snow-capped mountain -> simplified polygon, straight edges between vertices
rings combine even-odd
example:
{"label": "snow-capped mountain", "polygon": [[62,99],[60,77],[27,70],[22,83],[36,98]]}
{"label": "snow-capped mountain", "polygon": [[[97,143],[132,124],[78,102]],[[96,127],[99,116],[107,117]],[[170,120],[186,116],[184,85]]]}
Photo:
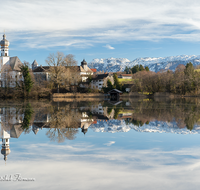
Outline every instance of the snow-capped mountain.
{"label": "snow-capped mountain", "polygon": [[98,72],[99,71],[110,72],[124,71],[125,67],[132,67],[136,65],[139,65],[148,66],[151,71],[157,72],[162,69],[165,70],[172,70],[174,71],[176,67],[180,64],[186,65],[188,62],[192,62],[194,66],[199,65],[200,63],[200,55],[196,56],[197,55],[182,55],[180,56],[161,57],[155,58],[148,57],[144,58],[138,58],[132,61],[129,60],[125,58],[118,58],[98,59],[94,59],[87,65],[91,68],[96,68]]}

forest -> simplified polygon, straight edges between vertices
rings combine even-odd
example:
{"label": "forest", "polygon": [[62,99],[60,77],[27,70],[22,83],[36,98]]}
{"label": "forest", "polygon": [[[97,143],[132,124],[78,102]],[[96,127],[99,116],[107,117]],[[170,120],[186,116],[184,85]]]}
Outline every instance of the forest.
{"label": "forest", "polygon": [[195,69],[193,65],[190,61],[186,66],[179,64],[174,72],[169,70],[167,71],[161,71],[157,73],[145,70],[137,72],[133,75],[133,85],[131,89],[132,92],[143,92],[151,94],[153,94],[157,92],[164,92],[182,95],[199,95],[200,93],[200,75],[198,67],[196,68]]}

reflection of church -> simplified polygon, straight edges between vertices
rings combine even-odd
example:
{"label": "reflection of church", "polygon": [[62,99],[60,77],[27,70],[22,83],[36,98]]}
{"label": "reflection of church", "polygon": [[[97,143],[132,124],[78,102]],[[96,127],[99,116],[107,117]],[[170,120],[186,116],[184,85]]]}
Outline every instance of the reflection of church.
{"label": "reflection of church", "polygon": [[1,154],[4,155],[4,158],[5,162],[7,159],[7,155],[10,154],[10,146],[9,144],[10,138],[19,138],[19,137],[23,131],[21,128],[21,125],[16,125],[8,126],[6,127],[1,125],[0,137],[2,140],[2,145]]}
{"label": "reflection of church", "polygon": [[10,149],[9,142],[10,136],[9,132],[5,131],[6,130],[1,130],[2,145],[1,154],[4,155],[4,160],[6,161],[7,159],[7,155],[10,154]]}
{"label": "reflection of church", "polygon": [[[51,121],[51,116],[48,114],[42,114],[41,112],[37,112],[39,113],[36,113],[32,126],[32,132],[33,130],[34,134],[37,134],[39,130],[44,128],[48,128],[50,127],[49,125]],[[78,117],[77,119],[77,123],[79,128],[81,128],[81,131],[85,134],[90,125],[94,122],[94,120],[88,116],[87,112],[82,112],[79,119]],[[76,115],[76,113],[73,114]]]}
{"label": "reflection of church", "polygon": [[14,108],[6,107],[8,108],[1,108],[1,116],[0,133],[0,137],[2,140],[2,145],[1,154],[4,155],[4,159],[6,162],[7,158],[7,157],[10,153],[10,146],[9,144],[10,138],[19,138],[19,137],[23,131],[21,128],[21,121],[22,115],[20,114],[16,114],[17,112],[18,111]]}
{"label": "reflection of church", "polygon": [[[75,129],[80,128],[83,133],[86,134],[89,128],[92,124],[96,124],[99,121],[112,119],[114,114],[114,110],[112,108],[109,112],[107,107],[104,107],[100,104],[96,104],[95,106],[91,106],[90,108],[86,107],[82,107],[79,109],[71,109],[71,113],[68,117],[66,114],[62,115],[65,117],[66,121],[64,120],[59,123],[64,124],[62,127],[71,128]],[[24,111],[16,107],[7,106],[7,107],[0,108],[0,121],[1,119],[0,128],[0,138],[2,138],[2,148],[1,153],[4,157],[5,162],[10,152],[10,146],[9,142],[11,138],[19,138],[19,137],[23,131],[22,127],[21,127],[25,116]],[[56,112],[52,115],[46,110],[41,109],[34,112],[34,120],[31,121],[32,130],[35,135],[43,128],[52,128],[56,127],[51,124],[52,117],[57,117]]]}

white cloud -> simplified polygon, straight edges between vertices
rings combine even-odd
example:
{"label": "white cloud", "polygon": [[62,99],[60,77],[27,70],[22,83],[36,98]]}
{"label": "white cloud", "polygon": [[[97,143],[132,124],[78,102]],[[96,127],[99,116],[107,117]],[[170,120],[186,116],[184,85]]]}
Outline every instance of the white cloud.
{"label": "white cloud", "polygon": [[110,141],[107,143],[105,143],[106,146],[110,146],[116,143],[114,142],[116,141]]}
{"label": "white cloud", "polygon": [[162,0],[158,1],[138,0],[133,1],[129,0],[104,0],[100,1],[94,0],[56,0],[29,1],[21,0],[17,1],[13,0],[1,1],[0,22],[0,32],[6,30],[10,39],[15,40],[20,37],[23,39],[22,43],[33,48],[35,47],[46,48],[54,46],[65,46],[86,47],[91,46],[96,43],[110,43],[119,41],[142,40],[150,40],[173,39],[192,41],[200,41],[200,17],[199,13],[200,5],[198,1],[193,2],[188,0],[173,0],[166,1]]}
{"label": "white cloud", "polygon": [[200,151],[199,147],[192,147],[170,151],[166,151],[159,149],[132,149],[128,150],[117,147],[104,147],[106,148],[97,147],[88,143],[78,143],[74,142],[61,145],[53,145],[49,143],[43,144],[32,144],[24,145],[18,142],[18,151],[13,148],[8,156],[9,157],[5,168],[3,159],[0,160],[2,165],[0,175],[1,176],[18,173],[21,173],[22,177],[32,178],[36,178],[36,182],[1,182],[1,189],[14,189],[35,189],[39,187],[43,189],[55,189],[55,184],[59,184],[59,189],[151,189],[167,189],[176,187],[176,189],[196,189],[200,184],[199,180],[200,170]]}
{"label": "white cloud", "polygon": [[115,49],[115,48],[108,44],[105,46],[103,47],[107,47],[106,48],[111,50]]}

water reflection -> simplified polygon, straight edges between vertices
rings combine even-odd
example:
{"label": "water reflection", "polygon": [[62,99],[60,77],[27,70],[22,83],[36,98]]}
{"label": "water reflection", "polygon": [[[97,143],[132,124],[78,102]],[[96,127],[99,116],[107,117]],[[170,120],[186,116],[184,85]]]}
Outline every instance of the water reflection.
{"label": "water reflection", "polygon": [[4,160],[7,160],[7,156],[11,153],[9,144],[10,138],[18,138],[23,132],[27,134],[33,132],[36,136],[41,129],[46,129],[46,135],[51,141],[55,141],[62,144],[66,139],[70,140],[74,140],[80,129],[85,136],[89,128],[95,132],[109,132],[113,133],[118,132],[126,132],[133,130],[140,132],[155,132],[164,133],[162,132],[183,134],[200,133],[200,99],[176,99],[172,100],[154,99],[129,99],[129,100],[112,103],[112,102],[50,102],[27,102],[19,104],[15,103],[7,103],[0,105],[1,110],[0,114],[1,122],[1,129],[2,147],[1,154],[4,155]]}

